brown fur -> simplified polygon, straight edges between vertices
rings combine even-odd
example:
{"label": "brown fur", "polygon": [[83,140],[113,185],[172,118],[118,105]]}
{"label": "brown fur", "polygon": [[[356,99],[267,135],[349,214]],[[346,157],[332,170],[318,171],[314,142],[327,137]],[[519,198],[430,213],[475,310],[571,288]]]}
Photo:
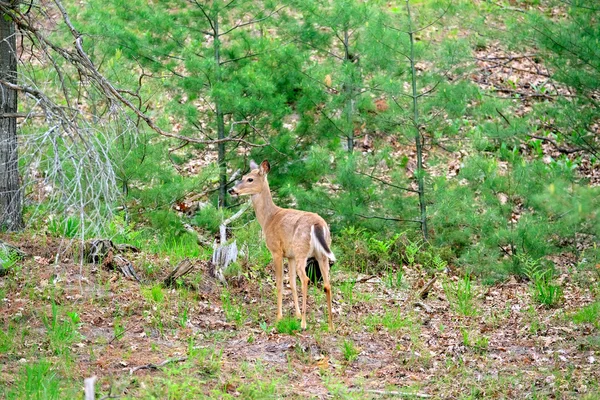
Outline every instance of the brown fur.
{"label": "brown fur", "polygon": [[[270,170],[269,162],[265,160],[258,166],[252,162],[250,172],[241,179],[229,192],[233,195],[250,195],[255,211],[257,219],[263,230],[266,240],[266,244],[272,255],[275,269],[277,292],[277,320],[282,319],[283,267],[283,258],[287,258],[289,262],[289,274],[296,315],[302,318],[301,328],[306,329],[306,308],[308,284],[309,279],[305,270],[306,262],[309,257],[315,257],[319,264],[327,299],[329,328],[333,331],[332,312],[332,296],[329,275],[329,259],[335,260],[335,256],[330,252],[331,237],[327,224],[319,215],[309,212],[278,207],[273,202],[267,179],[267,175]],[[298,274],[302,284],[302,312],[300,312],[296,287],[296,274]]]}

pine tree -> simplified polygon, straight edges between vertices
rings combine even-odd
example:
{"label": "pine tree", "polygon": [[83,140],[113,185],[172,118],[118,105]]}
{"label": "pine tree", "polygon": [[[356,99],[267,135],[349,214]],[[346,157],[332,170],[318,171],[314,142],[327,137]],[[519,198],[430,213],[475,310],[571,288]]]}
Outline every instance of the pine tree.
{"label": "pine tree", "polygon": [[[90,32],[106,37],[106,43],[97,45],[103,52],[115,44],[125,56],[136,61],[155,76],[162,76],[158,90],[166,90],[169,98],[165,110],[181,127],[180,134],[214,140],[219,170],[218,205],[226,206],[226,188],[228,184],[228,166],[231,160],[236,158],[242,144],[264,146],[282,125],[282,119],[289,111],[287,93],[277,89],[277,74],[285,74],[278,63],[277,54],[285,49],[277,38],[269,35],[269,28],[278,16],[279,8],[268,2],[257,8],[254,1],[223,2],[215,1],[194,2],[176,1],[153,4],[138,3],[135,8],[117,0],[108,2],[91,2],[91,8],[81,17],[94,23],[90,25]],[[146,32],[143,36],[137,32]]]}

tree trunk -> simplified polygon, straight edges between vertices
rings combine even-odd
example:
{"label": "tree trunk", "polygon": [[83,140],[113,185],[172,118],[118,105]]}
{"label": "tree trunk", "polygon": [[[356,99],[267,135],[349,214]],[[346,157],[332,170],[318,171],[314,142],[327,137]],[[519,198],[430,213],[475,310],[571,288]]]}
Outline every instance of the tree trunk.
{"label": "tree trunk", "polygon": [[[18,161],[18,148],[16,119],[15,115],[17,111],[17,92],[2,85],[0,89],[0,231],[5,230],[11,231],[23,229],[21,189],[19,180]],[[0,18],[0,79],[15,84],[17,83],[16,36],[14,23],[8,14],[1,13]]]}
{"label": "tree trunk", "polygon": [[[219,200],[218,198],[219,207],[223,208],[226,207],[227,174],[225,156],[225,142],[218,142],[218,155],[219,177]],[[215,73],[215,81],[217,85],[220,85],[222,80],[220,68],[220,49],[219,26],[219,15],[217,11],[213,20],[214,34],[214,51]],[[221,101],[220,96],[218,93],[215,97],[216,120],[217,126],[218,139],[225,139],[224,115],[221,106]]]}
{"label": "tree trunk", "polygon": [[409,25],[410,53],[410,58],[412,81],[413,120],[415,131],[415,141],[417,156],[417,167],[416,176],[418,184],[418,193],[420,208],[420,217],[422,232],[425,241],[428,241],[427,215],[424,188],[424,178],[425,172],[423,166],[423,145],[424,139],[421,133],[420,128],[418,105],[418,95],[416,85],[416,76],[414,42],[414,35],[409,0],[406,0],[407,13]]}
{"label": "tree trunk", "polygon": [[[351,75],[344,85],[344,93],[346,97],[346,103],[345,108],[347,128],[347,145],[349,153],[353,153],[354,143],[354,128],[353,124],[354,110],[354,90],[353,83],[354,76]],[[349,46],[349,36],[348,27],[344,31],[344,41],[343,43],[345,51],[344,63],[348,64],[352,63]]]}

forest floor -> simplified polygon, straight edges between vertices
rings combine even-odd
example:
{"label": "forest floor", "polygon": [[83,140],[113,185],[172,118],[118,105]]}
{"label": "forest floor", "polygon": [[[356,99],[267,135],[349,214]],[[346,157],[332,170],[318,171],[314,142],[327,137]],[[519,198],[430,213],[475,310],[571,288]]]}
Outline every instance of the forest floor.
{"label": "forest floor", "polygon": [[[491,286],[460,286],[460,278],[444,274],[439,277],[425,300],[415,295],[429,278],[418,265],[403,267],[402,281],[391,282],[386,275],[362,275],[333,267],[335,332],[329,332],[323,291],[312,285],[308,294],[308,330],[281,334],[275,326],[276,306],[272,266],[242,267],[242,273],[224,286],[210,278],[204,261],[174,289],[162,288],[159,283],[170,271],[168,259],[141,254],[127,256],[135,265],[149,259],[165,267],[151,276],[140,270],[141,284],[93,264],[78,265],[57,240],[49,237],[4,236],[0,238],[19,247],[30,255],[0,281],[0,317],[3,329],[0,336],[0,398],[66,398],[82,396],[84,378],[96,376],[98,398],[344,398],[600,398],[600,327],[598,322],[578,323],[582,308],[594,304],[594,290],[598,290],[598,276],[571,268],[564,262],[559,278],[565,294],[558,308],[546,308],[533,300],[530,282],[513,280]],[[286,281],[283,313],[293,316],[290,289]],[[288,326],[299,325],[290,317]]]}

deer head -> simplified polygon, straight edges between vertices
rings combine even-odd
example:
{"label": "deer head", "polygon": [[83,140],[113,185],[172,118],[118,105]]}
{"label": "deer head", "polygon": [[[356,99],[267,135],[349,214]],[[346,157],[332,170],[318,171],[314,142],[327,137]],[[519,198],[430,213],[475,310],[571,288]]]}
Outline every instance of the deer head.
{"label": "deer head", "polygon": [[250,162],[251,171],[247,175],[243,176],[241,180],[237,182],[235,186],[228,191],[234,197],[242,195],[252,195],[261,193],[267,184],[267,175],[270,170],[270,163],[265,159],[259,166],[253,161]]}

